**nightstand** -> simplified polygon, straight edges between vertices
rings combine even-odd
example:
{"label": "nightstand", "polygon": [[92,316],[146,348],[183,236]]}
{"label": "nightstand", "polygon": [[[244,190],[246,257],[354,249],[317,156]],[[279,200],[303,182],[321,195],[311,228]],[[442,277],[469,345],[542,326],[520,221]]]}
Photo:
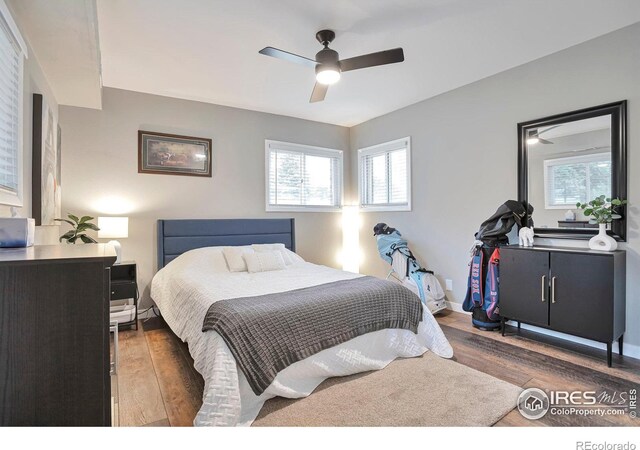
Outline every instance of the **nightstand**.
{"label": "nightstand", "polygon": [[113,310],[118,308],[114,307],[112,308],[112,320],[118,316],[123,316],[127,317],[123,323],[119,321],[119,327],[135,326],[136,331],[138,328],[138,298],[139,296],[137,282],[137,267],[135,261],[124,261],[118,264],[114,264],[111,268],[111,295],[110,299],[112,302],[118,300],[127,300],[131,299],[133,302],[133,311],[125,305],[123,305],[123,310],[119,312],[114,312]]}

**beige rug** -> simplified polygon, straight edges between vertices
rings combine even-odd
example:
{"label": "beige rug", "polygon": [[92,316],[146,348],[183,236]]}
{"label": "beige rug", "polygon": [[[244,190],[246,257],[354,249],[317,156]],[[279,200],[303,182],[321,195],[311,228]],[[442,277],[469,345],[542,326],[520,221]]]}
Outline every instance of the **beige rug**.
{"label": "beige rug", "polygon": [[382,370],[344,377],[331,378],[322,383],[309,397],[295,400],[277,397],[266,402],[253,426],[491,426],[515,407],[521,388],[450,360],[443,359],[429,352],[419,358],[398,359]]}

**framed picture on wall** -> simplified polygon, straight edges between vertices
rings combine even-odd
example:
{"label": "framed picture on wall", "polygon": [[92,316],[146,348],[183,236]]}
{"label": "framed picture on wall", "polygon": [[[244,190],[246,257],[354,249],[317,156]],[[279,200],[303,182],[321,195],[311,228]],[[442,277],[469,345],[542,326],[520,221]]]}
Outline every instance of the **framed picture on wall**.
{"label": "framed picture on wall", "polygon": [[57,225],[54,219],[61,217],[61,131],[54,114],[42,94],[33,94],[33,127],[32,132],[33,144],[32,179],[32,210],[36,225]]}
{"label": "framed picture on wall", "polygon": [[146,131],[138,131],[138,173],[144,173],[212,177],[212,139],[152,132]]}

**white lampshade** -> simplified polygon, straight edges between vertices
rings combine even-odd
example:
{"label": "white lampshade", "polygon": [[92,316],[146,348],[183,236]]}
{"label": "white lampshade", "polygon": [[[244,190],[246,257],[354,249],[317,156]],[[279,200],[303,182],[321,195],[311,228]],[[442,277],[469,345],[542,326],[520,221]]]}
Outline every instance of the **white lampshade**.
{"label": "white lampshade", "polygon": [[99,227],[98,236],[100,238],[128,238],[128,217],[98,217],[98,229]]}

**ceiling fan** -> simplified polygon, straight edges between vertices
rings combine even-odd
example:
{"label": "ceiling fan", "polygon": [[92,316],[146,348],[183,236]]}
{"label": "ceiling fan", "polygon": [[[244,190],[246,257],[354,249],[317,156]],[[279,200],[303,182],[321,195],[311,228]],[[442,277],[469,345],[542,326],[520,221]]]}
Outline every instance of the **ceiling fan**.
{"label": "ceiling fan", "polygon": [[547,145],[550,144],[554,144],[554,142],[542,138],[540,135],[549,131],[553,129],[562,126],[560,125],[554,125],[556,126],[551,126],[544,129],[544,130],[540,131],[540,129],[533,129],[527,131],[527,144],[532,145],[539,143]]}
{"label": "ceiling fan", "polygon": [[314,68],[316,73],[316,82],[310,98],[310,103],[317,102],[324,100],[329,85],[336,83],[340,78],[342,72],[382,65],[396,63],[404,61],[403,48],[398,48],[359,56],[342,60],[339,60],[339,55],[336,51],[329,48],[329,44],[335,39],[335,33],[331,30],[322,30],[316,33],[316,39],[325,47],[315,55],[315,60],[271,47],[266,47],[259,51],[260,54],[274,57]]}
{"label": "ceiling fan", "polygon": [[526,142],[530,145],[534,145],[539,143],[544,144],[554,144],[551,141],[544,139],[540,137],[540,131],[539,133],[537,129],[535,130],[528,130],[527,133],[527,138]]}

